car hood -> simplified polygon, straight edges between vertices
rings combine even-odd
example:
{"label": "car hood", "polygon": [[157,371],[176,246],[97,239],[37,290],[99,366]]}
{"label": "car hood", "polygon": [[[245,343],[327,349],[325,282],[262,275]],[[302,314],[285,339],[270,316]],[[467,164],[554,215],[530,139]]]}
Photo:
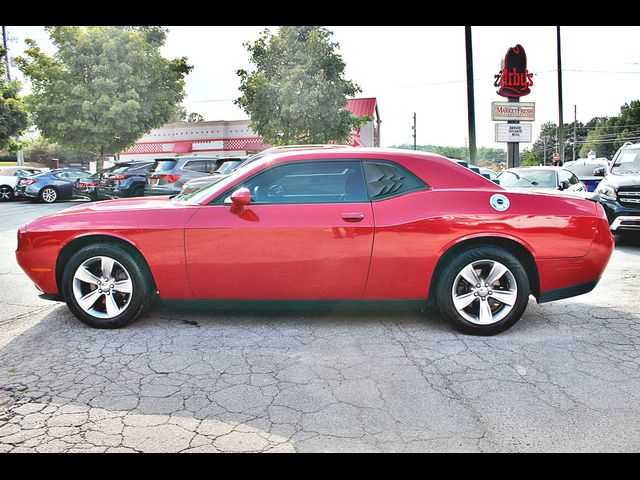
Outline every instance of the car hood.
{"label": "car hood", "polygon": [[640,186],[640,174],[626,174],[622,175],[609,172],[605,178],[604,176],[603,182],[610,185],[617,187]]}
{"label": "car hood", "polygon": [[149,197],[140,197],[126,198],[93,202],[86,202],[60,211],[49,216],[72,215],[87,213],[100,213],[147,210],[154,210],[172,208],[183,208],[191,205],[181,202],[174,202],[167,196],[153,196]]}

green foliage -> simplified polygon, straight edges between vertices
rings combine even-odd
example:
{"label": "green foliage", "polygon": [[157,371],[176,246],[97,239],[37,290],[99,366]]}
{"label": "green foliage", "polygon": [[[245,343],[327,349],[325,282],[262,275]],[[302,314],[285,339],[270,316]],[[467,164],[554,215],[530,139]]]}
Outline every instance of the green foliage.
{"label": "green foliage", "polygon": [[[466,147],[440,146],[428,145],[416,145],[416,150],[439,154],[451,159],[455,159],[469,161],[469,149]],[[481,147],[477,149],[477,166],[490,167],[499,161],[506,161],[506,150],[502,149],[486,147]],[[394,148],[408,149],[413,150],[413,144],[402,144],[391,146]]]}
{"label": "green foliage", "polygon": [[3,46],[0,46],[0,148],[8,147],[11,151],[16,147],[12,143],[12,137],[20,135],[28,125],[28,116],[26,107],[19,95],[21,87],[20,82],[16,81],[7,81],[5,65],[6,52]]}
{"label": "green foliage", "polygon": [[626,103],[621,107],[619,116],[613,117],[596,118],[595,127],[589,133],[583,146],[580,151],[581,156],[586,157],[587,153],[592,149],[597,152],[598,157],[606,157],[611,159],[620,146],[629,141],[635,143],[640,140],[640,100],[633,100],[628,104]]}
{"label": "green foliage", "polygon": [[166,29],[160,27],[70,26],[45,27],[58,51],[54,56],[45,55],[32,39],[27,39],[26,57],[16,59],[20,69],[32,83],[32,93],[26,100],[37,126],[44,136],[68,148],[98,153],[101,162],[104,155],[114,154],[129,147],[141,136],[153,128],[159,127],[169,121],[184,96],[184,78],[191,69],[185,57],[169,60],[162,57],[159,50],[166,38]]}
{"label": "green foliage", "polygon": [[66,148],[54,142],[50,142],[44,136],[40,136],[26,141],[22,143],[22,147],[24,155],[26,161],[47,164],[52,164],[52,159],[58,159],[61,164],[70,163],[81,163],[96,160],[96,155],[92,152],[82,151]]}
{"label": "green foliage", "polygon": [[200,122],[204,121],[204,117],[198,113],[193,112],[189,114],[187,118],[187,122]]}
{"label": "green foliage", "polygon": [[345,142],[352,127],[361,125],[367,120],[356,118],[343,108],[346,104],[346,99],[361,91],[356,84],[343,78],[345,63],[336,51],[339,45],[330,41],[331,32],[319,26],[281,26],[275,36],[267,28],[255,42],[244,44],[250,54],[251,61],[255,67],[253,71],[239,70],[241,97],[234,102],[248,114],[251,120],[251,128],[263,137],[264,141],[273,145],[312,143]]}

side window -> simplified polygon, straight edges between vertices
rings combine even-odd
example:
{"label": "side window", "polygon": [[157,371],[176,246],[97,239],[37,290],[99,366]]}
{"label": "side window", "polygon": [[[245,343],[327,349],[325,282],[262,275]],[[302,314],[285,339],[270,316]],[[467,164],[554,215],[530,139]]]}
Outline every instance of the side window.
{"label": "side window", "polygon": [[570,184],[574,185],[579,183],[579,179],[578,178],[575,174],[571,174],[570,178],[569,180]]}
{"label": "side window", "polygon": [[241,185],[249,189],[252,196],[252,203],[277,204],[341,203],[369,202],[360,163],[356,161],[335,161],[305,162],[292,163],[274,167],[267,170]]}
{"label": "side window", "polygon": [[68,178],[69,176],[68,172],[60,172],[55,174],[55,177],[60,178]]}
{"label": "side window", "polygon": [[428,188],[428,186],[420,179],[405,169],[396,164],[370,161],[371,162],[363,162],[364,172],[369,196],[372,201],[388,198],[419,190]]}
{"label": "side window", "polygon": [[572,177],[574,177],[574,176],[570,171],[564,170],[560,170],[559,173],[559,181],[560,183],[565,182],[565,181],[571,183],[569,184],[573,184],[578,183],[573,181]]}

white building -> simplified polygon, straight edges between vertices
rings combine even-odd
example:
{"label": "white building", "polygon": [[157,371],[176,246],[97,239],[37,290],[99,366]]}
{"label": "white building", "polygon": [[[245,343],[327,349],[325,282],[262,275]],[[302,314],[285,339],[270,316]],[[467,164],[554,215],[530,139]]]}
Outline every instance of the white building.
{"label": "white building", "polygon": [[[182,122],[169,124],[151,131],[138,140],[130,149],[119,154],[119,160],[139,160],[174,157],[180,154],[203,154],[224,157],[249,155],[270,147],[271,145],[263,144],[261,137],[250,129],[248,120],[228,121]],[[347,144],[358,146],[380,146],[380,120],[376,98],[349,99],[345,108],[358,117],[368,116],[373,119],[360,128],[352,130]]]}

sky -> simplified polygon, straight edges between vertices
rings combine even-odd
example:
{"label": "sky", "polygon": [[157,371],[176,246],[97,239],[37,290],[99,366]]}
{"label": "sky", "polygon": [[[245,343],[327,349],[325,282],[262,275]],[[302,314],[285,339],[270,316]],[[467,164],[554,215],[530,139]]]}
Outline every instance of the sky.
{"label": "sky", "polygon": [[[417,143],[444,146],[465,146],[468,141],[465,38],[463,26],[327,26],[346,64],[345,76],[363,88],[358,97],[377,97],[381,121],[381,146],[413,143],[412,131],[413,113],[417,115]],[[640,51],[637,47],[640,27],[561,26],[564,123],[572,122],[576,105],[578,121],[585,123],[595,116],[618,115],[622,105],[640,97]],[[491,101],[507,101],[495,93],[494,76],[500,70],[502,58],[510,47],[521,44],[527,53],[527,69],[534,74],[531,94],[520,99],[524,102],[535,102],[537,119],[533,122],[533,141],[538,136],[541,124],[550,121],[558,124],[557,47],[555,26],[472,26],[475,96],[476,146],[505,148],[507,144],[495,142],[495,123],[491,119]],[[266,27],[275,34],[277,26],[173,26],[162,51],[167,58],[186,56],[194,68],[187,78],[184,104],[189,112],[198,112],[207,120],[234,120],[248,117],[231,101],[239,96],[239,78],[235,73],[238,68],[250,69],[249,55],[242,43],[255,40]],[[7,27],[10,55],[19,55],[24,47],[24,38],[31,37],[49,54],[55,51],[42,27],[12,27]],[[20,75],[16,68],[12,68],[15,77]],[[523,142],[521,150],[532,145]]]}

